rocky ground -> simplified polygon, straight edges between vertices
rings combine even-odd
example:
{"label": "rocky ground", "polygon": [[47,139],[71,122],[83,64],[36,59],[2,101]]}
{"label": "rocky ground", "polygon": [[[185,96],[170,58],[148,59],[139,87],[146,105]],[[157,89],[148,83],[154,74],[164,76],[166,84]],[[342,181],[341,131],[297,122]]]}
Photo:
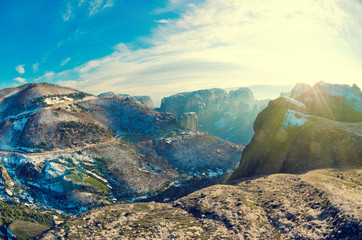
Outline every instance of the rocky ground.
{"label": "rocky ground", "polygon": [[73,218],[60,227],[52,229],[36,239],[362,239],[362,200],[361,169],[326,169],[311,171],[305,174],[298,175],[288,174],[276,174],[252,179],[248,179],[228,185],[215,185],[195,192],[171,203],[148,203],[126,204],[111,206],[90,211]]}

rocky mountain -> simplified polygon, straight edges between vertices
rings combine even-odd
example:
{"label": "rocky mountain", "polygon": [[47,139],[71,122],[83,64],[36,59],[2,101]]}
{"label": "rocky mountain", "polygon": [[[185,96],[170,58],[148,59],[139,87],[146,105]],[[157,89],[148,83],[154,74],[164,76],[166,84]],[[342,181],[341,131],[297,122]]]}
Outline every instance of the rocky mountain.
{"label": "rocky mountain", "polygon": [[336,85],[319,82],[312,87],[298,84],[291,92],[292,98],[282,97],[270,102],[267,107],[258,116],[254,124],[255,134],[251,142],[244,150],[239,167],[230,178],[234,179],[256,175],[284,172],[289,173],[296,173],[318,168],[343,167],[362,167],[362,95],[358,86]]}
{"label": "rocky mountain", "polygon": [[63,225],[50,230],[37,238],[49,240],[54,239],[187,239],[356,239],[362,239],[362,211],[362,194],[361,169],[340,170],[332,169],[326,170],[315,170],[302,175],[284,174],[276,174],[237,183],[233,185],[215,185],[195,192],[171,203],[158,203],[154,202],[116,205],[93,210],[72,218]]}
{"label": "rocky mountain", "polygon": [[160,111],[175,114],[178,118],[182,117],[184,113],[193,112],[197,113],[198,122],[200,130],[206,131],[211,134],[238,144],[244,145],[249,143],[254,133],[253,130],[253,124],[257,115],[266,105],[269,100],[260,101],[256,101],[251,91],[247,88],[238,88],[240,89],[228,92],[222,89],[211,89],[180,93],[172,96],[163,98],[161,104]]}
{"label": "rocky mountain", "polygon": [[153,103],[153,102],[150,96],[131,96],[128,94],[123,94],[111,92],[106,92],[98,95],[99,98],[105,97],[109,98],[111,97],[115,97],[119,98],[124,99],[128,98],[146,107],[147,108],[152,109],[154,108]]}
{"label": "rocky mountain", "polygon": [[[11,237],[9,227],[17,228],[23,224],[15,221],[27,221],[30,225],[44,223],[39,229],[52,226],[52,220],[41,222],[30,216],[44,216],[43,211],[60,211],[67,214],[76,214],[97,207],[109,205],[113,203],[156,200],[162,202],[168,202],[201,188],[223,180],[227,174],[231,173],[237,166],[243,147],[218,138],[204,132],[192,131],[172,114],[154,111],[129,98],[109,97],[98,97],[72,89],[45,83],[23,85],[18,88],[0,90],[0,199],[11,212],[21,211],[18,206],[23,206],[35,212],[26,217],[12,216],[12,221],[7,218],[2,222],[0,216],[0,233]],[[49,214],[53,218],[65,218],[56,213]]]}
{"label": "rocky mountain", "polygon": [[[253,100],[245,91],[227,93],[217,90],[200,91],[189,104],[190,108],[178,112],[179,116],[171,113],[154,111],[131,99],[111,96],[98,97],[67,88],[43,83],[26,85],[1,91],[0,109],[7,109],[10,105],[15,109],[2,111],[0,127],[1,150],[0,155],[0,238],[25,239],[129,239],[362,239],[362,195],[361,168],[362,154],[360,146],[362,141],[361,92],[357,86],[337,85],[319,83],[312,87],[298,84],[288,96],[271,101],[265,109],[259,113],[254,125],[255,134],[251,142],[243,151],[243,147],[198,130],[202,119],[217,119],[223,109],[241,109],[246,106],[246,99]],[[26,105],[11,96],[16,93],[29,96],[24,101],[37,103],[33,105]],[[195,111],[195,102],[206,110]],[[175,97],[174,101],[182,102],[185,97]],[[239,102],[238,107],[230,108],[231,103]],[[222,101],[225,96],[229,105]]]}

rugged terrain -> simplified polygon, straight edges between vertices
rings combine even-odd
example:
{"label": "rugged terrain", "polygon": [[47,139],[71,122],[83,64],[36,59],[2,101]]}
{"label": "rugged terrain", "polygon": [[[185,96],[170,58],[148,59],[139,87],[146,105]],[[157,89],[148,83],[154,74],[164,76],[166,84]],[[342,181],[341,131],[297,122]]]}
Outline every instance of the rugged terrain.
{"label": "rugged terrain", "polygon": [[362,235],[362,184],[361,179],[362,169],[347,169],[341,170],[327,169],[325,170],[315,170],[302,175],[284,174],[278,174],[247,180],[231,185],[215,185],[195,192],[185,197],[171,203],[141,203],[116,205],[90,211],[73,218],[60,227],[51,230],[37,239],[184,239],[361,239]]}
{"label": "rugged terrain", "polygon": [[253,124],[257,115],[267,104],[268,100],[256,101],[251,91],[247,88],[238,88],[240,89],[228,92],[222,89],[210,89],[181,93],[163,98],[159,111],[175,114],[179,119],[186,113],[193,112],[197,114],[199,129],[210,133],[211,134],[238,144],[244,145],[249,143],[254,133],[253,130]]}
{"label": "rugged terrain", "polygon": [[[243,147],[218,138],[203,132],[195,132],[185,129],[173,114],[154,111],[129,98],[111,97],[104,96],[100,98],[72,89],[45,83],[23,85],[19,87],[1,90],[0,113],[0,198],[9,209],[18,209],[18,206],[26,206],[42,216],[44,211],[55,210],[70,214],[76,214],[93,208],[121,202],[148,201],[152,199],[163,202],[168,202],[201,188],[221,181],[237,167]],[[0,225],[0,232],[8,236],[12,236],[7,229],[13,223],[17,226],[16,221],[29,221],[27,217],[13,216],[12,221],[8,220]],[[34,219],[32,223],[43,223]],[[53,226],[47,221],[47,227]]]}
{"label": "rugged terrain", "polygon": [[[0,235],[11,239],[27,239],[35,236],[39,239],[263,239],[361,239],[362,235],[362,195],[362,149],[361,90],[356,86],[326,84],[321,82],[313,86],[298,84],[289,95],[270,102],[267,108],[260,112],[254,124],[255,135],[240,159],[243,147],[198,130],[198,123],[214,117],[218,114],[224,115],[224,108],[231,110],[224,100],[240,97],[240,107],[245,106],[244,89],[226,95],[218,90],[199,91],[194,97],[205,109],[196,114],[179,109],[180,117],[171,113],[154,111],[129,97],[106,95],[99,98],[76,90],[44,83],[23,85],[19,87],[0,91],[0,141],[2,150],[0,154]],[[195,101],[191,101],[189,110],[194,112]],[[173,100],[184,100],[185,92]]]}
{"label": "rugged terrain", "polygon": [[292,91],[293,98],[282,97],[270,102],[267,107],[258,116],[254,124],[255,134],[251,142],[244,150],[239,166],[230,179],[234,179],[261,174],[280,173],[298,173],[313,169],[336,167],[362,167],[362,94],[358,86],[336,85],[321,82],[310,88],[298,85]]}

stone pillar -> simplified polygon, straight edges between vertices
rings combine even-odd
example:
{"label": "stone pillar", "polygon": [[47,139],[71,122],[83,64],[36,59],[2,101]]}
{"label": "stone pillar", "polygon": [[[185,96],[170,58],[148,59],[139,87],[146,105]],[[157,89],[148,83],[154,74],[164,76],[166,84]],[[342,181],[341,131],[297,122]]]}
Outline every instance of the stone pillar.
{"label": "stone pillar", "polygon": [[179,124],[181,128],[186,130],[190,130],[194,132],[197,132],[198,130],[198,118],[196,113],[194,112],[187,112],[182,115],[179,120]]}

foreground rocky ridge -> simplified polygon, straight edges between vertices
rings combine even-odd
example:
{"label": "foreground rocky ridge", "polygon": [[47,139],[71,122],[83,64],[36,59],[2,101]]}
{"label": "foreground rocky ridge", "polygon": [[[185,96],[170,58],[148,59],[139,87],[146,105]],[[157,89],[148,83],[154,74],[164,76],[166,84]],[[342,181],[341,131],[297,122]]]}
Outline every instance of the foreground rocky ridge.
{"label": "foreground rocky ridge", "polygon": [[144,203],[116,205],[90,211],[73,218],[60,227],[53,229],[36,239],[170,239],[299,239],[360,239],[362,235],[362,200],[362,195],[361,169],[327,169],[325,170],[315,170],[302,175],[284,174],[277,174],[248,180],[230,185],[216,185],[195,192],[185,197],[171,203]]}
{"label": "foreground rocky ridge", "polygon": [[255,134],[250,144],[245,149],[239,167],[232,175],[231,180],[256,175],[282,172],[291,173],[298,173],[313,169],[335,167],[362,167],[362,94],[358,86],[336,85],[320,82],[313,86],[297,85],[292,91],[293,98],[282,97],[270,102],[267,107],[258,116],[254,124]]}

